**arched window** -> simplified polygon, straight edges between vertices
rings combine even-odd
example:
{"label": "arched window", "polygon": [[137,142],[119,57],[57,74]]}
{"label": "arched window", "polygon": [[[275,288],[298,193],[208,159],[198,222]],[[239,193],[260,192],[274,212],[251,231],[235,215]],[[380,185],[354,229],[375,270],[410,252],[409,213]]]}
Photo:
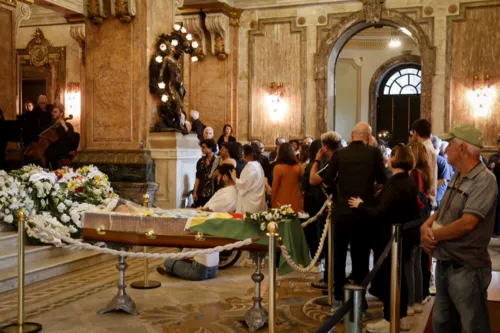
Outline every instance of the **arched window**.
{"label": "arched window", "polygon": [[386,75],[387,79],[384,80],[383,85],[381,90],[383,95],[413,95],[421,93],[421,70],[414,65],[407,65],[409,66],[399,67],[393,70]]}

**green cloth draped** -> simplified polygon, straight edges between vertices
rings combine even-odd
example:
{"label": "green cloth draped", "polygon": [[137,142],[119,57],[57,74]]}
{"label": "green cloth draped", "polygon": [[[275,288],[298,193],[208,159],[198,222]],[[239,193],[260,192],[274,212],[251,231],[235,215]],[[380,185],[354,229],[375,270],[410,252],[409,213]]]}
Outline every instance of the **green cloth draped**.
{"label": "green cloth draped", "polygon": [[[215,219],[207,219],[204,223],[191,227],[190,230],[213,236],[221,237],[238,240],[242,240],[255,237],[260,236],[260,240],[256,243],[264,245],[268,245],[268,237],[265,231],[260,230],[260,225],[256,223],[251,223],[236,219]],[[306,267],[310,263],[308,246],[306,240],[303,229],[299,220],[284,220],[279,223],[279,234],[290,255],[296,264]],[[278,271],[279,275],[283,275],[293,271],[282,254],[280,256]]]}

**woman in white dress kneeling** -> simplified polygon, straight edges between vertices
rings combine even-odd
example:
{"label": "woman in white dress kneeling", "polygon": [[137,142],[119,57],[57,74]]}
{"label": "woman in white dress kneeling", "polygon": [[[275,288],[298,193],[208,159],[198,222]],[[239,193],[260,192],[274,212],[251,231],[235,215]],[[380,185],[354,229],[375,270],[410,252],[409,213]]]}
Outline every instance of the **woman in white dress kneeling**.
{"label": "woman in white dress kneeling", "polygon": [[[172,275],[187,280],[197,281],[215,278],[218,272],[219,256],[219,253],[195,255],[192,259],[182,260],[167,259],[164,263],[164,267],[158,267],[157,272],[163,275]],[[203,210],[219,212],[226,212],[230,213],[235,212],[237,199],[238,194],[231,176],[231,172],[235,170],[234,166],[229,164],[221,164],[218,169],[219,174],[217,179],[219,183],[220,188],[204,206]],[[183,249],[183,252],[193,251],[197,249]]]}
{"label": "woman in white dress kneeling", "polygon": [[265,177],[263,169],[259,162],[255,160],[256,154],[251,145],[243,145],[243,158],[247,163],[242,171],[239,180],[236,176],[236,170],[231,172],[232,179],[235,183],[238,194],[236,210],[237,213],[254,213],[267,210],[267,205],[265,199]]}

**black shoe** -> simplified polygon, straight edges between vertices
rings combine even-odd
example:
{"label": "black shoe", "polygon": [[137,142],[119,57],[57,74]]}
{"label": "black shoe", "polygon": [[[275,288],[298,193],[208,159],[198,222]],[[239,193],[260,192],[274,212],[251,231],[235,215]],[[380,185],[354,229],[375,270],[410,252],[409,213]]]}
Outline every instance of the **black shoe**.
{"label": "black shoe", "polygon": [[325,279],[322,279],[317,282],[312,282],[311,285],[312,287],[320,289],[328,289],[328,285],[327,284],[324,280]]}
{"label": "black shoe", "polygon": [[159,273],[161,275],[168,275],[167,270],[162,266],[156,268],[157,273]]}

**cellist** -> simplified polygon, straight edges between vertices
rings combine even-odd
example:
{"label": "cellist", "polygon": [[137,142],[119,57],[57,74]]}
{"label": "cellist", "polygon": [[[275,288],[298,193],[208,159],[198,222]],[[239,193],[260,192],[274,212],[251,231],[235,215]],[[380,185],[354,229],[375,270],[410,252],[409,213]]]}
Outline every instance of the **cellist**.
{"label": "cellist", "polygon": [[59,138],[58,140],[50,144],[45,153],[45,157],[47,162],[47,167],[50,169],[55,169],[59,168],[59,161],[68,155],[71,150],[78,144],[78,134],[74,130],[73,126],[64,120],[64,107],[61,103],[56,106],[55,104],[51,114],[52,116],[52,122]]}

